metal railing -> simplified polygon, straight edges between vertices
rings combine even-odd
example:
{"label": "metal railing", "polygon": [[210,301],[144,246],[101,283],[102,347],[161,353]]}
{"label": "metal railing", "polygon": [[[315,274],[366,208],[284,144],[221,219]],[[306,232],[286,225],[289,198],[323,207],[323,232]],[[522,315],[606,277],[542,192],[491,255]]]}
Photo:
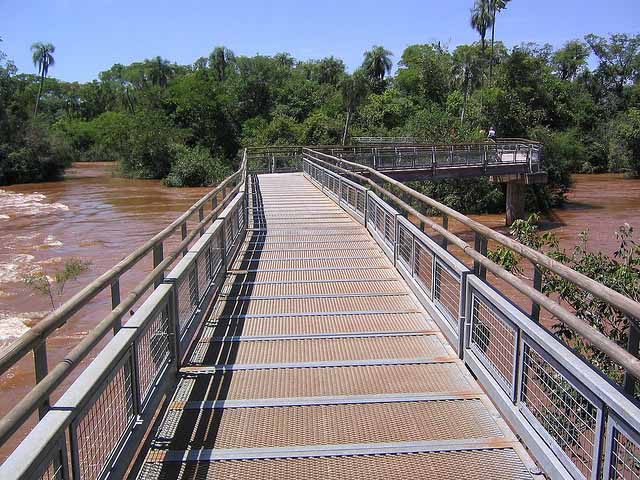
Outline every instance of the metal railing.
{"label": "metal railing", "polygon": [[[486,236],[477,241],[475,250],[447,230],[425,217],[392,193],[368,179],[338,166],[341,159],[331,159],[319,152],[305,150],[302,171],[335,201],[335,192],[345,183],[359,191],[366,203],[357,210],[356,220],[364,217],[366,226],[444,333],[446,337],[546,473],[552,478],[596,479],[640,479],[640,408],[635,400],[542,326],[534,315],[525,313],[503,292],[490,285],[486,278],[487,270],[495,275],[499,274],[519,291],[530,295],[535,306],[551,309],[560,321],[575,320],[570,313],[486,258]],[[570,322],[569,326],[583,339],[596,340],[598,346],[634,376],[639,372],[637,359],[587,324]],[[408,213],[434,228],[440,235],[474,260],[474,270],[469,269],[446,248],[447,244],[426,234],[374,193],[374,189]],[[607,298],[610,303],[628,313],[640,312],[640,305],[625,297],[624,302],[601,286],[597,296]],[[595,288],[576,275],[570,275],[552,262],[544,262],[546,267],[588,290]],[[520,253],[527,254],[526,247],[505,237],[502,243],[515,247],[520,245]],[[367,185],[370,189],[346,179],[345,174],[357,178]],[[479,227],[476,232],[479,237],[488,233]],[[454,212],[449,209],[442,212],[451,217]],[[541,257],[530,254],[541,264]],[[431,200],[431,207],[440,205]]]}
{"label": "metal railing", "polygon": [[[247,215],[245,187],[247,179],[246,155],[240,170],[227,179],[163,231],[67,302],[49,317],[62,323],[106,286],[113,283],[148,251],[161,252],[154,256],[154,270],[96,328],[3,419],[1,423],[2,441],[6,440],[32,412],[48,400],[49,394],[117,323],[116,333],[50,410],[40,420],[0,469],[0,478],[121,478],[126,469],[168,388],[176,382],[176,371],[212,300],[220,290],[228,265],[232,262],[246,233]],[[162,257],[162,243],[172,231],[186,224],[188,217],[197,211],[200,221],[190,233],[182,227],[183,240],[169,256]],[[154,290],[125,324],[120,326],[118,309],[125,305],[126,310],[149,288],[154,286]],[[1,358],[4,363],[19,357],[18,352],[34,348],[31,334]],[[217,193],[227,190],[232,182],[237,183],[218,206]],[[164,272],[181,253],[182,258],[164,278]],[[203,205],[211,199],[212,211],[204,216]],[[43,341],[54,330],[50,327],[36,336],[45,335]]]}
{"label": "metal railing", "polygon": [[521,167],[522,173],[536,173],[542,171],[542,145],[538,142],[522,139],[501,139],[497,141],[435,145],[389,145],[342,147],[328,146],[313,149],[346,160],[373,168],[380,171],[415,170],[431,170],[435,173],[439,170],[449,170],[462,167],[488,169],[492,167]]}

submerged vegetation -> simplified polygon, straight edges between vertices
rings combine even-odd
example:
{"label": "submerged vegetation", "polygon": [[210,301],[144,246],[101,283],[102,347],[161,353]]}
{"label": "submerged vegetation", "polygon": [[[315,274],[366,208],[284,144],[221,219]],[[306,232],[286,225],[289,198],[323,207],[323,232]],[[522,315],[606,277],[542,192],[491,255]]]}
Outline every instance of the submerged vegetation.
{"label": "submerged vegetation", "polygon": [[[551,46],[528,43],[509,48],[498,40],[501,11],[509,6],[509,1],[477,0],[470,14],[470,26],[478,32],[479,42],[452,48],[440,43],[410,45],[399,56],[379,45],[364,53],[362,66],[349,74],[340,59],[298,60],[287,54],[242,56],[225,47],[217,47],[207,56],[196,59],[192,65],[179,65],[159,56],[127,65],[116,64],[89,83],[64,82],[48,76],[56,58],[65,54],[47,43],[33,44],[33,59],[39,75],[18,73],[13,63],[0,53],[0,185],[56,178],[71,161],[118,160],[124,176],[164,179],[167,185],[212,185],[235,167],[240,146],[348,143],[351,136],[410,136],[426,142],[455,142],[483,140],[490,125],[495,127],[499,137],[525,137],[543,141],[550,185],[530,188],[530,206],[538,211],[560,201],[573,172],[624,172],[640,176],[640,37],[616,33],[606,38],[591,34],[555,50]],[[419,185],[422,190],[466,211],[496,211],[504,208],[500,187],[481,179]],[[594,68],[589,68],[588,57],[595,58]]]}

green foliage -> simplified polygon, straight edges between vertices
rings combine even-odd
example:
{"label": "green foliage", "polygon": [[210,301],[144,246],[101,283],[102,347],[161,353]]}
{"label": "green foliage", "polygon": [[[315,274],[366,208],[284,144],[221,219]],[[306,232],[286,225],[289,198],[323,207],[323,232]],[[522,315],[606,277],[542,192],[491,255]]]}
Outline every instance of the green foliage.
{"label": "green foliage", "polygon": [[[123,174],[142,178],[166,178],[176,160],[171,144],[207,148],[210,157],[231,167],[241,146],[346,143],[351,133],[363,136],[409,136],[436,143],[482,140],[492,124],[500,137],[532,137],[545,143],[544,157],[550,184],[529,188],[528,204],[537,211],[561,202],[572,172],[622,171],[638,176],[638,110],[640,106],[640,37],[618,34],[604,38],[588,34],[584,40],[571,40],[555,52],[551,46],[525,43],[508,50],[496,37],[496,15],[507,6],[507,0],[475,0],[469,22],[479,35],[479,42],[450,49],[441,42],[410,45],[402,52],[395,75],[391,75],[392,53],[379,45],[364,53],[363,66],[347,75],[344,63],[336,57],[299,61],[284,51],[273,56],[237,56],[227,47],[219,46],[190,65],[179,65],[159,56],[125,65],[117,64],[99,74],[99,80],[79,85],[41,76],[53,62],[53,49],[44,44],[37,48],[39,75],[17,74],[15,67],[0,51],[0,182],[33,181],[59,176],[68,161],[118,160]],[[435,193],[467,211],[493,211],[502,195],[500,188],[482,182],[475,184],[446,185]],[[591,52],[598,58],[598,66],[591,70],[585,60]],[[472,203],[464,188],[479,188]],[[37,128],[43,141],[30,138],[28,132]],[[38,122],[33,121],[34,102],[38,101]]]}
{"label": "green foliage", "polygon": [[[600,252],[591,251],[588,247],[588,231],[584,231],[580,234],[579,243],[569,252],[560,248],[558,239],[554,234],[548,233],[540,234],[537,225],[540,216],[532,215],[526,220],[518,220],[510,227],[510,232],[514,239],[549,256],[592,279],[636,301],[640,300],[640,245],[635,237],[633,228],[626,223],[615,232],[619,245],[612,257]],[[565,301],[577,316],[610,338],[622,347],[626,347],[630,323],[629,318],[606,302],[596,298],[573,283],[558,276],[542,266],[542,292]],[[601,352],[578,336],[564,324],[558,323],[553,327],[556,334],[614,380],[620,382],[622,378],[622,370]],[[489,258],[515,274],[522,275],[521,257],[504,246],[488,252]]]}
{"label": "green foliage", "polygon": [[171,146],[171,152],[173,159],[170,171],[164,181],[167,186],[176,187],[201,186],[204,185],[210,186],[215,185],[232,173],[231,169],[219,158],[213,158],[207,148],[200,146],[190,147],[180,144],[175,144]]}
{"label": "green foliage", "polygon": [[65,287],[67,283],[76,279],[90,268],[91,262],[75,258],[70,258],[64,262],[62,269],[56,270],[49,275],[45,270],[41,269],[24,276],[23,282],[30,287],[36,292],[40,294],[48,297],[51,303],[52,310],[56,308],[56,300],[62,297]]}

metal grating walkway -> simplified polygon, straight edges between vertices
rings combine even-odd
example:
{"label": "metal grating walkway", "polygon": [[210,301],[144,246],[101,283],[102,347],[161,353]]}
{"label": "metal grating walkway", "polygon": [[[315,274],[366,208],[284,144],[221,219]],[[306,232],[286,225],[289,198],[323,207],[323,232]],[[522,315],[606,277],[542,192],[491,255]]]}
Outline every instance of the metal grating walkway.
{"label": "metal grating walkway", "polygon": [[516,439],[367,231],[300,174],[261,175],[253,182],[248,237],[229,273],[220,298],[191,351],[189,364],[181,369],[178,386],[152,437],[139,477],[145,479],[257,478],[306,479],[518,479],[531,478],[529,468],[534,466]]}

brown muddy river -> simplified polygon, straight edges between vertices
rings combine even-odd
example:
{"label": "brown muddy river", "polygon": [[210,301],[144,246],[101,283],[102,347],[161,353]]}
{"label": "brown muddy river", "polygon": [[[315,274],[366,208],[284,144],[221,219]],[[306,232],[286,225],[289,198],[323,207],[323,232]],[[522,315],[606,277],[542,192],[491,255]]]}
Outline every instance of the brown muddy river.
{"label": "brown muddy river", "polygon": [[[62,260],[74,257],[91,262],[89,270],[66,286],[63,296],[55,299],[58,304],[117,262],[173,220],[206,192],[206,188],[184,189],[169,189],[152,180],[129,180],[112,176],[113,164],[107,163],[78,164],[68,170],[65,181],[4,187],[0,188],[0,348],[9,344],[50,311],[51,305],[48,298],[32,291],[23,281],[24,276],[43,268],[48,274],[60,267]],[[552,212],[542,226],[557,233],[563,245],[569,247],[575,244],[579,231],[590,230],[589,248],[613,252],[617,246],[615,231],[625,222],[640,229],[640,180],[628,180],[619,175],[577,175],[566,207]],[[110,297],[106,293],[100,295],[67,325],[59,329],[48,344],[50,366],[54,364],[110,310]],[[0,417],[33,386],[31,361],[25,361],[0,378]],[[139,282],[151,265],[142,265],[122,279],[123,291]],[[504,219],[503,215],[478,215],[474,218],[492,227],[503,229]],[[0,450],[0,463],[5,457]]]}

